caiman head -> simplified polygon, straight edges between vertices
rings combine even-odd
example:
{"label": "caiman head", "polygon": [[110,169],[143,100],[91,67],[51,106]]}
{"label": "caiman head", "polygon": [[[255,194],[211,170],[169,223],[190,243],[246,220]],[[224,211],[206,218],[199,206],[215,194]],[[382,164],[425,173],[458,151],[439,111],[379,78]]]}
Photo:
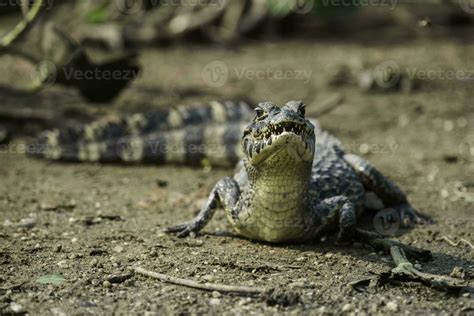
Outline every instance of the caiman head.
{"label": "caiman head", "polygon": [[291,101],[281,108],[270,102],[261,103],[255,108],[256,116],[253,121],[245,130],[242,139],[243,151],[246,157],[246,161],[257,170],[262,168],[281,167],[299,164],[310,166],[313,160],[315,149],[315,139],[314,126],[305,117],[305,105],[300,101]]}

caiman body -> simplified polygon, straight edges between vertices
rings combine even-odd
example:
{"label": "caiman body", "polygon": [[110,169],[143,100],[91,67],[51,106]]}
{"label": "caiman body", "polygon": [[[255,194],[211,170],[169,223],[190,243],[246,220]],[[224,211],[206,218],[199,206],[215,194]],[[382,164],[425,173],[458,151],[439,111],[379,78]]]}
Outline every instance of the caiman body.
{"label": "caiman body", "polygon": [[402,191],[367,161],[355,155],[345,153],[339,140],[320,128],[317,121],[305,119],[305,107],[302,102],[292,101],[281,107],[269,102],[258,104],[255,117],[246,102],[213,102],[206,106],[192,107],[178,107],[145,115],[139,114],[112,120],[105,120],[74,128],[44,132],[30,148],[30,154],[55,160],[142,163],[168,163],[199,164],[204,163],[227,166],[238,163],[237,171],[233,177],[223,178],[215,185],[197,217],[187,222],[165,229],[182,237],[200,230],[207,224],[218,207],[223,207],[231,224],[237,232],[250,239],[271,242],[288,242],[312,240],[324,233],[338,231],[340,239],[353,236],[358,215],[362,215],[367,192],[373,192],[382,201],[384,206],[394,209],[399,216],[402,225],[408,226],[420,219]]}

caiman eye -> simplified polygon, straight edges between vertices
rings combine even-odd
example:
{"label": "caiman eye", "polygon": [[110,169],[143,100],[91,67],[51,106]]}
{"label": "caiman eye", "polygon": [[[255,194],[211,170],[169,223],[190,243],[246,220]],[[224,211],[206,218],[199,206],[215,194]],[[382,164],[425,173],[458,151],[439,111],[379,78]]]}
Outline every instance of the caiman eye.
{"label": "caiman eye", "polygon": [[255,111],[257,115],[257,118],[262,118],[264,117],[266,113],[262,108],[258,107],[254,109],[256,110]]}
{"label": "caiman eye", "polygon": [[298,111],[302,116],[305,116],[306,105],[302,104],[299,108]]}

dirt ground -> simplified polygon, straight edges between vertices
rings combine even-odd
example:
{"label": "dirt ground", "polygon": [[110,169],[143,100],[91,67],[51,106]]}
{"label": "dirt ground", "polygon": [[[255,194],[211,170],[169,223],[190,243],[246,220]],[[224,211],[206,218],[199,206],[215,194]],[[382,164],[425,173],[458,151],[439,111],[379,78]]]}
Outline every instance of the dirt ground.
{"label": "dirt ground", "polygon": [[[382,287],[371,293],[358,293],[348,283],[391,268],[391,258],[367,248],[335,245],[331,240],[312,245],[273,245],[254,242],[223,233],[231,230],[223,212],[218,212],[208,227],[195,238],[178,239],[160,232],[163,227],[192,218],[215,182],[233,170],[191,168],[179,166],[128,166],[89,164],[61,164],[29,159],[22,154],[22,139],[15,139],[10,145],[1,147],[0,163],[0,310],[11,304],[32,315],[145,314],[273,314],[279,312],[317,314],[347,313],[376,314],[474,314],[472,295],[448,294],[413,283]],[[320,118],[321,124],[342,139],[348,150],[366,157],[401,186],[418,209],[434,218],[437,223],[417,227],[398,236],[398,240],[433,251],[434,260],[420,265],[423,271],[447,275],[456,267],[463,268],[472,287],[474,272],[474,249],[463,243],[453,246],[441,237],[446,236],[455,242],[464,239],[474,243],[474,155],[474,93],[473,84],[474,46],[467,31],[456,35],[379,43],[369,40],[278,41],[269,43],[251,42],[236,50],[213,47],[188,46],[145,51],[140,60],[145,69],[140,78],[110,108],[133,112],[173,103],[244,96],[256,101],[270,100],[280,104],[298,98],[308,103],[308,113],[314,112],[325,99],[339,93],[345,96],[344,104]],[[339,65],[365,62],[375,65],[393,60],[401,69],[435,74],[421,82],[420,88],[415,92],[363,93],[356,87],[329,87],[327,82]],[[276,302],[260,297],[248,297],[195,290],[136,275],[124,280],[110,277],[128,275],[130,267],[135,265],[166,274],[205,282],[278,288],[299,298],[294,302]],[[36,96],[0,96],[2,106],[21,106],[57,108],[84,102],[73,91],[50,87]],[[20,82],[28,72],[27,67],[3,57],[0,69],[3,74],[2,83]],[[215,70],[215,64],[227,67],[228,77],[214,87],[207,70]],[[38,278],[53,274],[64,276],[59,285],[39,283]],[[286,70],[293,74],[283,78],[271,74]],[[454,79],[445,74],[455,71],[463,74]],[[296,77],[305,71],[308,77]]]}

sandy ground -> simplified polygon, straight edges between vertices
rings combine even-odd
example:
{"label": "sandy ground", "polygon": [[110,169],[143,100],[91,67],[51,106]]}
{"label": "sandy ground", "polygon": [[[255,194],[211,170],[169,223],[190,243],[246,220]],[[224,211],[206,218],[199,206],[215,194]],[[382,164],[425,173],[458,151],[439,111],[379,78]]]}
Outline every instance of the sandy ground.
{"label": "sandy ground", "polygon": [[[208,170],[174,166],[108,166],[93,164],[60,164],[28,159],[23,155],[18,139],[11,146],[1,148],[0,161],[0,310],[11,304],[31,314],[49,314],[53,315],[187,313],[272,314],[278,312],[318,314],[347,312],[382,313],[454,313],[465,315],[474,313],[474,301],[468,296],[447,294],[413,283],[378,288],[374,293],[357,293],[347,283],[392,268],[391,258],[363,247],[338,246],[329,240],[320,244],[278,246],[254,242],[217,232],[231,231],[223,212],[218,212],[208,227],[197,238],[178,239],[161,233],[161,228],[191,218],[215,182],[232,170]],[[345,96],[345,104],[320,118],[321,124],[342,139],[348,150],[368,158],[404,188],[415,207],[435,218],[436,224],[417,227],[398,236],[401,241],[431,250],[435,258],[420,267],[430,273],[449,274],[455,266],[465,269],[468,279],[474,275],[474,250],[463,244],[454,247],[440,237],[446,236],[455,241],[465,239],[474,242],[473,228],[474,194],[473,188],[474,158],[469,152],[474,147],[473,75],[474,45],[460,38],[422,39],[378,45],[372,42],[332,41],[309,43],[301,40],[267,43],[251,42],[236,51],[212,47],[183,47],[146,51],[140,59],[145,70],[139,79],[111,108],[127,111],[144,110],[177,102],[245,96],[257,101],[269,100],[279,103],[301,98],[309,105],[308,112],[316,111],[323,100],[339,92]],[[356,87],[328,87],[327,82],[339,65],[366,61],[373,65],[393,60],[403,70],[436,73],[423,81],[419,90],[412,93],[363,93]],[[298,298],[295,302],[274,302],[270,299],[206,292],[164,283],[137,275],[119,282],[109,277],[126,275],[134,264],[156,271],[199,281],[270,287],[284,290]],[[60,107],[83,102],[73,91],[51,88],[34,97],[1,97],[2,106]],[[21,64],[1,63],[2,73],[14,69],[14,75],[1,78],[4,83],[15,81],[27,72]],[[38,283],[38,277],[58,273],[65,280],[58,285]],[[211,78],[209,71],[227,69],[227,79]],[[460,71],[465,77],[448,78],[447,71]],[[281,79],[276,73],[287,70],[289,75]]]}

